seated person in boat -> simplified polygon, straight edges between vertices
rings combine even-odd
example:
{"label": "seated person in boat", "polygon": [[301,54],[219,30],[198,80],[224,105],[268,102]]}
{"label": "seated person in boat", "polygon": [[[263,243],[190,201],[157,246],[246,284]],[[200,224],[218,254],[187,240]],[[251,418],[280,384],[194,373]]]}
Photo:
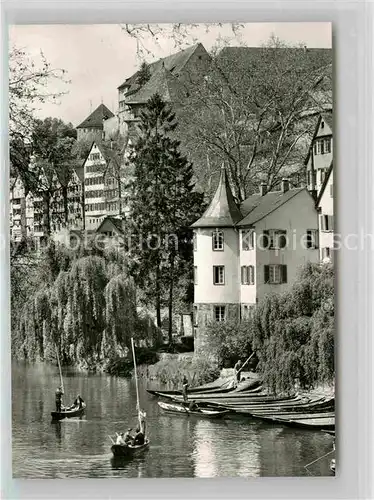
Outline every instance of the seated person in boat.
{"label": "seated person in boat", "polygon": [[198,405],[197,405],[196,401],[192,401],[189,406],[189,411],[198,411],[199,409]]}
{"label": "seated person in boat", "polygon": [[79,394],[78,396],[77,394],[77,397],[74,402],[73,405],[73,407],[78,407],[80,409],[82,408],[84,401]]}
{"label": "seated person in boat", "polygon": [[130,433],[132,429],[130,427],[126,432],[124,438],[124,444],[133,444],[134,440],[134,438]]}
{"label": "seated person in boat", "polygon": [[62,406],[62,397],[64,393],[61,386],[59,387],[58,387],[55,394],[56,412],[61,412]]}
{"label": "seated person in boat", "polygon": [[124,433],[122,432],[119,434],[117,434],[116,444],[126,444],[125,441],[124,437]]}
{"label": "seated person in boat", "polygon": [[145,440],[145,437],[143,433],[140,429],[139,426],[136,430],[136,432],[134,440],[134,446],[139,445],[143,445]]}

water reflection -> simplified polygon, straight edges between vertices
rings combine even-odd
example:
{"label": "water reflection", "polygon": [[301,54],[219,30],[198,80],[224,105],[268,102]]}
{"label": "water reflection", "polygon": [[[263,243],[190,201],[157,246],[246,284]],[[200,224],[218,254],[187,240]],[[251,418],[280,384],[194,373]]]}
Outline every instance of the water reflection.
{"label": "water reflection", "polygon": [[[236,476],[255,477],[259,476],[306,475],[304,466],[332,449],[332,437],[326,434],[272,426],[241,418],[227,421],[200,419],[183,415],[169,415],[161,412],[156,399],[147,395],[140,383],[141,404],[147,412],[147,420],[151,445],[143,455],[126,462],[113,459],[109,436],[136,425],[137,419],[135,386],[131,381],[99,374],[89,375],[80,373],[72,374],[66,381],[67,400],[72,400],[79,392],[88,405],[83,419],[69,419],[51,424],[50,412],[54,409],[54,392],[59,383],[58,368],[45,366],[32,367],[14,364],[12,370],[13,460],[13,476],[19,478],[151,477],[209,477]],[[318,462],[310,469],[314,475],[331,475],[328,456],[325,461]]]}

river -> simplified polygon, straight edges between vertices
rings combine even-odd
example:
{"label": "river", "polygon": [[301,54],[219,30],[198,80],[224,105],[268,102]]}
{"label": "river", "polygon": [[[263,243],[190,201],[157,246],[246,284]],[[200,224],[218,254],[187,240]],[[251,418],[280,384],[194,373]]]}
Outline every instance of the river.
{"label": "river", "polygon": [[[332,450],[332,437],[321,432],[308,431],[276,426],[241,418],[220,421],[208,420],[163,414],[157,404],[157,400],[145,392],[145,383],[140,382],[141,406],[147,411],[147,425],[151,442],[150,448],[142,457],[126,462],[113,462],[110,450],[111,443],[108,436],[136,425],[136,394],[134,381],[100,374],[69,373],[64,379],[65,391],[70,402],[79,393],[87,403],[86,416],[80,420],[66,420],[59,423],[51,423],[50,411],[54,409],[54,392],[59,383],[58,368],[44,365],[33,366],[14,363],[12,369],[13,478],[65,478],[160,477],[215,477],[304,476],[309,474],[303,466]],[[330,475],[329,456],[310,467],[310,473],[317,476]]]}

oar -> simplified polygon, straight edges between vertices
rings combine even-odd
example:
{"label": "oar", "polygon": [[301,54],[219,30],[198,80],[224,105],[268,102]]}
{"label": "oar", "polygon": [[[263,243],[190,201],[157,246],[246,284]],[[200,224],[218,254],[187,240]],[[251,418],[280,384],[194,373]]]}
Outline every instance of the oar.
{"label": "oar", "polygon": [[114,443],[115,445],[115,443],[111,436],[109,434],[108,436],[111,441],[113,445]]}
{"label": "oar", "polygon": [[238,371],[239,374],[254,355],[255,353],[253,352],[249,357]]}
{"label": "oar", "polygon": [[334,453],[335,450],[331,450],[331,451],[320,457],[304,466],[304,467],[307,471],[308,472],[309,472],[308,467],[314,464],[320,460],[324,458],[332,453]]}

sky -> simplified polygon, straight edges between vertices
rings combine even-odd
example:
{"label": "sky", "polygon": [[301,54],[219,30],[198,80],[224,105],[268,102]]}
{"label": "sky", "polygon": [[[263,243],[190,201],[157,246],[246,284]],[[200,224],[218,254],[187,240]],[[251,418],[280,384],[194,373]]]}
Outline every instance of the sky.
{"label": "sky", "polygon": [[[50,116],[60,118],[77,126],[102,102],[116,114],[118,107],[117,87],[137,70],[143,58],[148,62],[166,56],[179,50],[170,36],[172,25],[162,25],[163,31],[159,34],[157,43],[150,35],[145,35],[141,42],[145,48],[141,55],[137,49],[137,41],[126,33],[120,25],[108,24],[104,25],[13,25],[9,29],[10,44],[24,49],[38,63],[41,50],[52,67],[65,70],[70,83],[54,82],[49,85],[52,92],[60,91],[67,92],[60,97],[58,103],[48,102],[38,106],[36,113],[39,118]],[[302,44],[310,48],[332,48],[331,23],[247,23],[240,31],[238,36],[234,35],[231,25],[213,26],[208,30],[205,24],[188,29],[188,35],[183,39],[181,49],[200,41],[208,51],[213,47],[225,43],[236,46],[243,44],[253,47],[260,46],[273,34],[282,40],[291,44]]]}

